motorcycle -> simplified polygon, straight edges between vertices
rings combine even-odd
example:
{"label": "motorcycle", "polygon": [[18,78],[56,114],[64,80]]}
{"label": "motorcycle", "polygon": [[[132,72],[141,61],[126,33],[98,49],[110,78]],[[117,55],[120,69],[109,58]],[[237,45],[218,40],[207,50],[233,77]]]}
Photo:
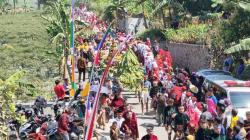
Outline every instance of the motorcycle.
{"label": "motorcycle", "polygon": [[21,140],[26,140],[28,139],[30,134],[34,133],[38,133],[40,131],[40,127],[43,126],[41,125],[49,119],[46,117],[32,116],[34,117],[30,117],[35,119],[30,119],[30,120],[20,127],[19,132],[19,136]]}
{"label": "motorcycle", "polygon": [[8,133],[9,131],[8,136],[10,140],[17,139],[19,137],[18,132],[19,126],[20,128],[20,123],[16,120],[12,120],[8,122],[8,130],[9,128]]}

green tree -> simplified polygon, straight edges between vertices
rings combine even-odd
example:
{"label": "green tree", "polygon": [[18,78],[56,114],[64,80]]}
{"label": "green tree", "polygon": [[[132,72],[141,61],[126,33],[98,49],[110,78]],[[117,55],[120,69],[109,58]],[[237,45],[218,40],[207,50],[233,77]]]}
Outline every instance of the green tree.
{"label": "green tree", "polygon": [[18,88],[22,85],[24,86],[24,84],[21,84],[20,79],[24,76],[26,72],[24,71],[19,71],[9,77],[8,79],[4,80],[4,81],[0,79],[0,139],[3,140],[8,139],[8,129],[7,125],[9,120],[12,119],[16,119],[22,122],[24,120],[19,120],[22,118],[17,114],[16,114],[15,110],[16,94]]}

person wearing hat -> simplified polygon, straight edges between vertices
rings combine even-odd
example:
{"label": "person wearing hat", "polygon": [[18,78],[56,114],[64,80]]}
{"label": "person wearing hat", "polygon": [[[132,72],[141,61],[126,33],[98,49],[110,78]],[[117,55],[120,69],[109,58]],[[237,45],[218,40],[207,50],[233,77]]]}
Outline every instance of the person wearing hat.
{"label": "person wearing hat", "polygon": [[200,119],[199,123],[199,127],[196,134],[195,139],[196,140],[212,140],[212,130],[209,129],[207,120],[205,116],[201,116]]}
{"label": "person wearing hat", "polygon": [[222,124],[222,118],[218,117],[217,116],[214,120],[214,125],[213,126],[214,132],[213,136],[214,140],[224,140],[225,138],[226,133],[225,130],[224,126]]}
{"label": "person wearing hat", "polygon": [[157,136],[153,134],[153,126],[149,126],[145,129],[147,130],[147,134],[144,136],[143,136],[141,140],[158,140],[158,137]]}
{"label": "person wearing hat", "polygon": [[245,129],[244,126],[244,122],[243,118],[239,118],[237,122],[237,126],[241,127],[240,128],[240,130],[239,134],[241,139],[245,139],[247,134]]}

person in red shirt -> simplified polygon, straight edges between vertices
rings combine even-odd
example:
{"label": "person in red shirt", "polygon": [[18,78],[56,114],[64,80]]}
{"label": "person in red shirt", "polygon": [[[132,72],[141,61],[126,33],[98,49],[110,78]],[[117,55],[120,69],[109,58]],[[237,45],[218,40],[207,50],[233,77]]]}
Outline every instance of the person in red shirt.
{"label": "person in red shirt", "polygon": [[63,85],[60,85],[60,80],[56,80],[55,83],[56,84],[54,88],[54,91],[56,95],[59,100],[62,99],[64,99],[65,95],[65,90]]}
{"label": "person in red shirt", "polygon": [[175,100],[177,104],[180,104],[182,94],[186,89],[186,87],[184,86],[174,86],[171,92],[171,96],[174,97]]}
{"label": "person in red shirt", "polygon": [[70,121],[69,120],[69,116],[71,113],[70,109],[66,108],[64,112],[60,117],[58,121],[58,132],[63,139],[64,140],[69,140],[69,133],[68,131],[70,130],[69,125]]}
{"label": "person in red shirt", "polygon": [[110,106],[115,110],[119,108],[124,108],[124,100],[120,95],[120,93],[116,93],[114,96],[114,98],[111,103]]}
{"label": "person in red shirt", "polygon": [[123,132],[125,135],[125,139],[138,139],[139,137],[139,132],[138,127],[137,120],[136,116],[133,116],[133,112],[129,111],[130,112],[126,112],[125,119],[122,124],[120,129],[122,133]]}
{"label": "person in red shirt", "polygon": [[158,137],[157,136],[153,134],[153,126],[149,126],[148,128],[147,126],[147,135],[143,136],[141,140],[158,140]]}

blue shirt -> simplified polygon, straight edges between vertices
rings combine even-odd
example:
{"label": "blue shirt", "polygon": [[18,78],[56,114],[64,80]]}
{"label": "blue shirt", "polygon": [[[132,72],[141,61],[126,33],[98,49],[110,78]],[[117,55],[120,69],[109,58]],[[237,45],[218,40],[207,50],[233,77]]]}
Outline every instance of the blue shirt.
{"label": "blue shirt", "polygon": [[216,105],[218,102],[217,98],[213,95],[214,96],[208,97],[213,100]]}
{"label": "blue shirt", "polygon": [[237,70],[237,74],[238,76],[241,75],[245,68],[244,64],[240,64]]}

